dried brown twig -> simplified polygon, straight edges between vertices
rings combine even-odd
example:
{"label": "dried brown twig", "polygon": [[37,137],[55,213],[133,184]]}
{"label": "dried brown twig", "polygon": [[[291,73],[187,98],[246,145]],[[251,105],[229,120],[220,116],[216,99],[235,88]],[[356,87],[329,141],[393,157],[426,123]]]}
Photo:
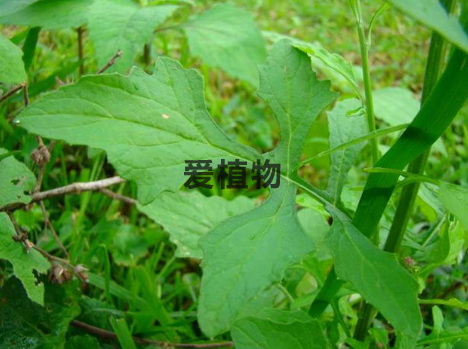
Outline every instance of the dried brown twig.
{"label": "dried brown twig", "polygon": [[9,91],[4,94],[5,95],[0,96],[0,103],[7,99],[18,91],[22,89],[25,85],[26,84],[19,84]]}
{"label": "dried brown twig", "polygon": [[122,51],[120,50],[118,50],[115,55],[111,58],[107,64],[97,71],[97,74],[101,74],[105,72],[108,69],[115,63],[116,59],[117,59],[122,56]]}
{"label": "dried brown twig", "polygon": [[[234,347],[234,342],[210,343],[202,343],[198,344],[194,343],[173,343],[141,338],[137,337],[133,337],[134,342],[138,344],[142,344],[155,345],[165,348],[197,348],[201,349],[208,348],[219,348]],[[115,333],[81,322],[82,321],[73,320],[71,323],[72,326],[79,328],[89,333],[100,337],[101,338],[114,340],[117,339],[117,335]]]}

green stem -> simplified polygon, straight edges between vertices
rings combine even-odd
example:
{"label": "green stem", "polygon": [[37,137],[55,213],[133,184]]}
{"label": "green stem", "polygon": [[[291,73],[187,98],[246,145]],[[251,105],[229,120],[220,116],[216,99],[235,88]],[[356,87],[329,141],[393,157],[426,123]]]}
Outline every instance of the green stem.
{"label": "green stem", "polygon": [[[384,250],[388,252],[396,253],[400,246],[411,215],[420,185],[419,181],[403,187],[397,208],[388,237],[384,246]],[[434,32],[432,36],[426,67],[422,97],[422,105],[426,101],[436,84],[438,80],[444,64],[446,49],[446,43],[442,36]],[[373,319],[377,313],[371,305],[366,303],[362,309],[354,334],[354,338],[358,340],[364,340],[367,335],[368,329]],[[408,167],[408,172],[419,175],[423,173],[430,151],[430,149],[412,162]],[[455,0],[441,0],[442,3],[449,12],[453,11]]]}
{"label": "green stem", "polygon": [[[374,132],[376,128],[375,123],[374,107],[373,102],[372,88],[369,63],[367,38],[365,33],[360,2],[360,0],[350,0],[350,4],[354,12],[359,40],[361,60],[362,61],[363,79],[365,94],[366,110],[368,129],[369,132]],[[378,146],[377,139],[374,138],[370,140],[371,147],[372,165],[376,163],[379,157]]]}
{"label": "green stem", "polygon": [[[367,41],[364,29],[360,0],[348,0],[353,11],[356,21],[356,25],[358,33],[363,73],[363,77],[365,93],[366,113],[369,133],[376,133],[374,111],[372,89],[368,56],[368,48]],[[343,281],[338,280],[334,269],[332,269],[327,278],[322,288],[316,298],[311,305],[308,313],[313,317],[317,317],[322,313],[344,283]],[[379,156],[377,138],[370,138],[372,162],[371,165],[377,162]]]}

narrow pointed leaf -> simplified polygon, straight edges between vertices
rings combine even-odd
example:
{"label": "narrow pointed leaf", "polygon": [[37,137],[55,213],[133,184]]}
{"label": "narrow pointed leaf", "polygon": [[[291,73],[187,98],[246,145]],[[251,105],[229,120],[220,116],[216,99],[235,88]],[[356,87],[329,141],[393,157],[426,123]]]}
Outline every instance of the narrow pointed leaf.
{"label": "narrow pointed leaf", "polygon": [[[449,62],[447,67],[433,91],[415,118],[398,140],[390,149],[374,166],[378,167],[401,170],[425,151],[441,136],[463,105],[468,96],[468,55],[457,49]],[[399,175],[387,173],[371,173],[368,179],[357,210],[353,219],[353,223],[364,235],[369,236],[374,232],[392,194]]]}
{"label": "narrow pointed leaf", "polygon": [[154,29],[163,23],[178,7],[173,5],[153,6],[141,7],[132,1],[124,0],[100,0],[94,2],[89,11],[88,22],[90,37],[94,45],[99,66],[105,65],[115,54],[118,50],[122,50],[122,55],[108,70],[109,72],[113,71],[124,72],[132,66],[138,52],[142,50],[143,45],[151,41]]}
{"label": "narrow pointed leaf", "polygon": [[257,65],[264,62],[266,55],[264,40],[251,14],[228,4],[218,4],[183,24],[183,29],[187,38],[191,53],[200,58],[209,66],[221,68],[234,77],[242,79],[256,86],[258,82],[258,74]]}
{"label": "narrow pointed leaf", "polygon": [[339,278],[351,282],[367,301],[376,307],[402,337],[403,342],[415,343],[421,328],[422,321],[418,305],[418,283],[398,262],[395,255],[382,251],[363,235],[345,217],[335,217],[331,233],[327,239],[328,246],[334,257],[336,272]]}

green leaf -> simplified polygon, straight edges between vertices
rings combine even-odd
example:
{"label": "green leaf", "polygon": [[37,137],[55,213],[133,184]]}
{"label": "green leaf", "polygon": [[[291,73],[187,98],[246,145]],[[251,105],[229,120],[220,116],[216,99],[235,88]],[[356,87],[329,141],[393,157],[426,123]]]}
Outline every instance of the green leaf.
{"label": "green leaf", "polygon": [[[26,204],[31,201],[31,197],[29,193],[33,190],[36,182],[36,178],[26,165],[16,160],[13,156],[10,156],[0,160],[0,186],[2,189],[2,193],[0,196],[0,208],[13,203],[22,203]],[[7,154],[6,150],[0,147],[0,155]]]}
{"label": "green leaf", "polygon": [[337,95],[330,91],[330,82],[318,82],[315,74],[312,70],[309,57],[301,51],[293,47],[288,40],[281,40],[272,47],[266,64],[260,67],[260,86],[257,94],[267,102],[274,112],[280,125],[281,133],[281,143],[271,152],[272,162],[282,164],[282,172],[290,175],[294,173],[296,164],[299,160],[306,137],[312,124],[321,111],[333,101]]}
{"label": "green leaf", "polygon": [[122,55],[108,70],[109,72],[113,71],[124,72],[131,67],[135,60],[137,53],[142,50],[143,45],[151,41],[154,29],[163,23],[179,7],[173,5],[151,6],[141,7],[132,1],[126,0],[100,0],[94,2],[89,10],[88,23],[90,38],[95,48],[98,64],[103,67],[115,54],[118,50],[122,50]]}
{"label": "green leaf", "polygon": [[427,348],[431,345],[435,345],[440,344],[440,345],[454,343],[458,341],[463,339],[468,341],[468,328],[461,329],[453,329],[442,331],[439,333],[432,333],[424,338],[418,341],[418,347]]}
{"label": "green leaf", "polygon": [[2,0],[0,3],[0,14],[3,16],[16,12],[24,8],[37,1],[38,0]]}
{"label": "green leaf", "polygon": [[113,244],[110,249],[112,250],[113,262],[117,265],[128,266],[136,266],[136,262],[148,253],[148,244],[145,238],[137,234],[135,226],[128,224],[123,224],[118,229],[113,239]]}
{"label": "green leaf", "polygon": [[468,53],[468,36],[456,17],[448,14],[447,12],[438,0],[386,0],[390,3],[404,13],[417,20],[429,28],[437,32],[446,38],[450,42],[456,45],[461,49]]}
{"label": "green leaf", "polygon": [[207,197],[199,192],[196,191],[192,192],[184,192],[174,193],[166,192],[161,194],[158,198],[150,204],[145,206],[139,206],[139,209],[163,227],[170,235],[171,241],[175,243],[178,247],[176,252],[176,256],[181,257],[202,258],[202,252],[199,246],[199,240],[220,223],[227,218],[246,212],[254,208],[254,200],[241,196],[231,201],[218,196]]}
{"label": "green leaf", "polygon": [[65,348],[66,349],[101,349],[101,347],[98,340],[94,337],[92,337],[88,335],[82,335],[78,336],[78,335],[69,338],[66,343]]}
{"label": "green leaf", "polygon": [[[27,129],[48,138],[61,139],[73,144],[82,144],[106,150],[110,161],[122,177],[136,181],[138,188],[138,199],[144,205],[151,203],[164,191],[177,191],[186,179],[184,175],[185,160],[211,159],[214,167],[222,159],[239,159],[251,162],[264,157],[252,149],[230,140],[218,127],[207,113],[203,95],[202,79],[195,71],[183,69],[176,61],[161,57],[157,63],[154,75],[150,76],[136,68],[128,78],[119,75],[87,76],[74,85],[64,87],[32,104],[20,114],[18,121]],[[262,206],[244,214],[225,220],[201,241],[204,259],[204,271],[199,311],[201,327],[210,336],[229,330],[237,316],[247,314],[264,291],[274,283],[279,281],[285,269],[313,249],[313,243],[302,231],[296,219],[294,198],[298,179],[293,179],[295,163],[299,158],[308,131],[315,118],[336,96],[329,91],[329,83],[317,81],[307,55],[283,41],[274,45],[268,65],[262,69],[261,95],[270,103],[280,122],[282,141],[272,155],[281,162],[283,178],[280,188],[272,190],[271,198]],[[237,282],[233,279],[225,280],[225,274],[217,272],[224,266],[232,266],[228,273],[236,272]],[[306,190],[311,190],[305,183],[299,183]]]}
{"label": "green leaf", "polygon": [[445,182],[441,182],[440,186],[439,195],[441,201],[447,210],[453,214],[462,224],[467,231],[468,229],[468,189],[461,186],[452,184]]}
{"label": "green leaf", "polygon": [[256,86],[258,82],[258,74],[257,65],[264,62],[266,55],[264,40],[251,14],[228,4],[217,4],[207,11],[202,13],[183,24],[183,29],[187,38],[191,53],[200,58],[209,66],[221,68],[234,77],[242,79]]}
{"label": "green leaf", "polygon": [[199,74],[193,70],[185,70],[178,62],[165,58],[160,58],[157,63],[155,73],[151,76],[136,68],[126,77],[119,75],[87,76],[74,85],[64,87],[32,104],[19,115],[18,123],[30,131],[48,138],[61,139],[72,144],[83,144],[106,151],[109,159],[121,176],[129,180],[135,180],[138,185],[138,199],[142,205],[150,203],[164,190],[177,191],[187,179],[184,173],[186,160],[211,159],[214,167],[222,159],[232,160],[236,158],[254,161],[260,157],[256,151],[231,140],[222,132],[207,112],[203,94],[203,82]]}
{"label": "green leaf", "polygon": [[451,298],[447,300],[445,299],[421,299],[420,302],[421,304],[442,305],[460,309],[467,311],[468,311],[468,304],[461,301],[455,298]]}
{"label": "green leaf", "polygon": [[22,59],[23,54],[20,48],[15,45],[9,40],[0,34],[0,82],[10,84],[16,84],[26,82],[27,78]]}
{"label": "green leaf", "polygon": [[[362,105],[360,101],[356,99],[347,99],[338,103],[332,111],[328,113],[329,135],[330,148],[334,148],[367,134],[368,130],[365,114],[362,111]],[[359,143],[331,154],[331,164],[330,175],[327,188],[328,193],[333,197],[333,202],[337,205],[340,201],[341,192],[345,183],[347,175],[352,166],[356,160],[365,143]]]}
{"label": "green leaf", "polygon": [[249,317],[241,319],[235,322],[231,333],[237,349],[252,349],[256,348],[261,349],[324,349],[329,346],[318,321],[310,317],[305,313],[301,311],[289,311],[274,309],[265,309],[256,317]]}
{"label": "green leaf", "polygon": [[355,76],[353,66],[345,58],[340,55],[335,53],[331,53],[317,43],[306,43],[299,42],[294,44],[295,47],[318,59],[329,68],[343,77],[350,85],[353,89],[357,96],[361,97],[359,86]]}
{"label": "green leaf", "polygon": [[268,31],[262,31],[263,34],[269,41],[276,42],[282,39],[287,39],[291,41],[293,46],[308,54],[312,58],[316,58],[316,61],[312,60],[312,64],[314,68],[322,73],[334,83],[340,87],[344,85],[349,85],[357,96],[363,99],[359,87],[358,82],[355,76],[353,65],[342,56],[335,53],[331,53],[327,50],[318,42],[306,42],[290,36]]}
{"label": "green leaf", "polygon": [[[211,337],[229,330],[232,324],[261,293],[274,283],[281,280],[283,271],[289,266],[297,262],[307,253],[313,250],[313,242],[303,232],[296,216],[295,201],[296,185],[283,179],[279,188],[271,190],[270,198],[258,208],[244,214],[224,221],[200,241],[204,258],[202,264],[203,274],[198,313],[199,324],[204,332]],[[268,155],[273,163],[280,163],[285,176],[294,176],[294,165],[298,160],[309,129],[318,114],[335,99],[335,94],[329,91],[329,82],[318,82],[311,68],[310,60],[306,54],[291,46],[287,39],[276,43],[272,48],[266,64],[260,68],[260,82],[259,95],[268,103],[275,113],[279,122],[281,131],[281,143]]]}
{"label": "green leaf", "polygon": [[384,121],[391,126],[395,126],[404,123],[409,123],[414,119],[420,108],[420,102],[413,96],[412,92],[407,89],[398,87],[388,87],[373,92],[375,114],[380,119]]}
{"label": "green leaf", "polygon": [[124,318],[122,318],[117,320],[113,317],[109,319],[113,329],[117,335],[118,340],[120,344],[123,349],[137,349],[135,344],[133,340],[131,332]]}
{"label": "green leaf", "polygon": [[0,17],[0,23],[5,24],[18,25],[36,27],[41,27],[44,29],[58,29],[79,27],[86,22],[86,16],[89,5],[92,3],[92,0],[43,0],[32,3],[25,7],[18,7],[18,11]]}
{"label": "green leaf", "polygon": [[[445,70],[431,94],[409,126],[397,141],[374,166],[398,170],[402,169],[432,146],[436,140],[440,137],[460,110],[468,96],[468,90],[464,87],[468,85],[468,56],[460,50],[455,50]],[[400,175],[391,173],[370,173],[352,223],[366,236],[370,236],[374,233],[383,213],[392,194],[398,179]]]}
{"label": "green leaf", "polygon": [[335,269],[339,278],[351,282],[363,297],[367,301],[376,307],[395,329],[397,333],[404,336],[400,340],[407,341],[406,347],[413,347],[418,337],[422,322],[417,300],[418,292],[418,283],[398,262],[395,255],[382,251],[356,229],[347,218],[339,215],[334,217],[334,222],[331,233],[327,239],[328,246],[335,259]]}
{"label": "green leaf", "polygon": [[40,305],[44,304],[44,285],[38,281],[34,275],[34,270],[40,273],[46,273],[50,266],[49,262],[36,250],[31,250],[27,252],[25,247],[20,243],[13,240],[16,232],[12,223],[6,213],[0,213],[0,259],[4,259],[10,262],[13,267],[13,273],[22,283],[29,298]]}
{"label": "green leaf", "polygon": [[198,318],[201,328],[210,338],[229,330],[232,324],[253,299],[257,297],[272,284],[281,280],[284,270],[289,266],[297,262],[307,253],[313,250],[313,242],[303,233],[295,215],[295,186],[283,181],[279,188],[271,190],[270,197],[265,203],[251,211],[224,221],[215,228],[205,237],[200,240],[204,258],[202,262],[203,273],[198,312]]}
{"label": "green leaf", "polygon": [[50,285],[49,283],[46,288],[45,306],[40,306],[29,299],[19,280],[13,277],[8,279],[0,289],[1,310],[0,311],[1,325],[0,348],[26,348],[30,349],[57,348],[63,348],[70,321],[80,313],[80,309],[69,294],[64,290],[64,286]]}

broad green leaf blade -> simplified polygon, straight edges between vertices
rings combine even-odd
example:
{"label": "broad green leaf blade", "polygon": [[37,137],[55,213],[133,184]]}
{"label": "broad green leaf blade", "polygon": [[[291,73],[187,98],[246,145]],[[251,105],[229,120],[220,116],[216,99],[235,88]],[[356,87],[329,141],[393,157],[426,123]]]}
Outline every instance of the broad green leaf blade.
{"label": "broad green leaf blade", "polygon": [[[45,301],[44,306],[40,306],[29,299],[24,289],[18,279],[11,277],[6,282],[0,289],[0,298],[2,302],[0,309],[0,348],[26,348],[30,349],[47,348],[53,349],[60,348],[64,348],[67,332],[71,321],[80,314],[80,309],[75,300],[66,293],[66,286],[46,284]],[[93,347],[81,347],[88,349]]]}
{"label": "broad green leaf blade", "polygon": [[191,53],[200,58],[209,66],[221,68],[234,77],[244,80],[255,86],[258,84],[258,72],[257,65],[264,62],[266,55],[264,40],[251,14],[228,4],[218,4],[183,24],[183,29],[187,38]]}
{"label": "broad green leaf blade", "polygon": [[23,53],[20,48],[15,45],[9,40],[0,34],[0,83],[13,84],[17,84],[21,83],[26,82],[27,78],[22,58]]}
{"label": "broad green leaf blade", "polygon": [[273,162],[282,164],[282,172],[289,176],[295,172],[295,167],[300,157],[305,140],[311,126],[317,116],[336,98],[336,94],[330,91],[330,82],[318,82],[311,66],[310,59],[307,54],[293,47],[288,40],[281,40],[272,47],[266,64],[260,67],[260,85],[258,93],[260,97],[266,101],[273,110],[279,122],[281,131],[281,142],[272,153]]}
{"label": "broad green leaf blade", "polygon": [[386,0],[401,11],[417,20],[429,28],[437,32],[446,38],[450,42],[454,44],[466,52],[468,52],[468,37],[464,29],[457,19],[457,18],[447,13],[447,12],[438,0]]}
{"label": "broad green leaf blade", "polygon": [[122,50],[122,55],[108,70],[109,72],[113,71],[124,72],[132,66],[138,52],[142,50],[143,45],[151,41],[154,29],[163,23],[179,7],[171,5],[140,7],[134,2],[127,0],[100,0],[94,2],[89,11],[88,23],[90,38],[94,45],[99,66],[105,65],[115,54],[118,50]]}
{"label": "broad green leaf blade", "polygon": [[19,7],[18,11],[9,14],[5,16],[0,15],[0,24],[6,24],[19,25],[35,27],[41,27],[45,29],[53,29],[74,28],[83,25],[86,21],[86,16],[88,8],[93,0],[43,0],[32,3],[25,7]]}
{"label": "broad green leaf blade", "polygon": [[128,77],[117,75],[89,76],[83,78],[75,85],[63,87],[56,92],[46,95],[22,112],[18,118],[19,124],[31,132],[48,138],[64,140],[72,144],[82,144],[105,150],[110,161],[122,177],[136,182],[138,186],[138,199],[142,205],[150,203],[163,191],[177,191],[187,179],[184,173],[186,160],[213,160],[213,167],[222,159],[232,160],[236,158],[254,161],[261,157],[256,151],[233,141],[221,131],[207,112],[203,94],[203,82],[201,77],[195,70],[186,70],[176,61],[161,57],[157,62],[154,75],[150,76],[139,69],[134,69]]}
{"label": "broad green leaf blade", "polygon": [[235,344],[237,349],[252,349],[256,348],[261,349],[326,349],[328,344],[318,321],[309,317],[306,313],[297,310],[293,311],[289,311],[274,309],[265,309],[256,317],[247,317],[236,321],[231,332]]}
{"label": "broad green leaf blade", "polygon": [[442,182],[440,186],[439,195],[441,201],[447,210],[453,214],[462,224],[467,231],[468,229],[468,189],[464,188],[464,187],[452,184],[446,182]]}
{"label": "broad green leaf blade", "polygon": [[[26,204],[30,202],[31,198],[29,194],[34,188],[36,181],[34,174],[29,169],[26,165],[16,160],[12,155],[1,160],[0,161],[0,187],[2,191],[0,198],[0,208],[13,203],[22,203]],[[8,153],[5,149],[0,148],[0,155]]]}
{"label": "broad green leaf blade", "polygon": [[336,272],[339,278],[351,282],[363,297],[367,301],[376,307],[402,337],[403,342],[415,343],[421,328],[422,321],[418,305],[418,283],[398,262],[395,255],[382,251],[363,235],[345,218],[340,216],[335,217],[331,233],[327,239],[328,246],[334,257]]}
{"label": "broad green leaf blade", "polygon": [[274,283],[281,280],[284,270],[289,266],[297,262],[307,253],[312,251],[314,247],[312,240],[305,235],[298,222],[295,213],[295,186],[283,181],[278,189],[271,189],[271,195],[265,203],[251,211],[225,220],[200,241],[204,258],[202,263],[203,273],[198,312],[198,318],[201,328],[209,337],[213,337],[230,329],[233,323],[249,304],[253,300]]}
{"label": "broad green leaf blade", "polygon": [[5,16],[18,11],[24,8],[37,1],[38,0],[2,0],[0,3],[0,14],[1,16]]}
{"label": "broad green leaf blade", "polygon": [[[356,99],[348,99],[339,102],[331,112],[328,112],[329,138],[330,148],[334,148],[367,134],[368,130],[365,114],[362,111],[362,105],[360,101]],[[331,164],[330,175],[327,188],[328,193],[333,197],[333,202],[337,205],[340,201],[341,192],[345,183],[347,174],[356,160],[365,143],[358,143],[344,149],[331,154]]]}
{"label": "broad green leaf blade", "polygon": [[29,298],[36,303],[43,305],[44,303],[44,287],[42,283],[38,283],[33,272],[34,270],[40,273],[46,273],[50,266],[49,262],[37,251],[33,250],[27,252],[23,244],[14,241],[13,238],[16,234],[14,227],[6,213],[0,213],[0,259],[8,260],[12,264],[14,274],[21,282],[23,285]]}
{"label": "broad green leaf blade", "polygon": [[375,113],[378,118],[384,121],[391,126],[394,126],[405,123],[410,123],[417,114],[420,108],[420,103],[408,89],[396,87],[388,87],[373,92]]}
{"label": "broad green leaf blade", "polygon": [[227,218],[246,212],[254,208],[254,200],[241,196],[231,201],[218,196],[207,197],[196,191],[191,192],[185,192],[173,193],[167,192],[163,193],[154,201],[150,204],[145,206],[140,206],[139,209],[163,227],[170,235],[171,241],[175,243],[178,247],[176,252],[176,256],[181,257],[202,258],[202,252],[199,246],[199,240],[220,223]]}

